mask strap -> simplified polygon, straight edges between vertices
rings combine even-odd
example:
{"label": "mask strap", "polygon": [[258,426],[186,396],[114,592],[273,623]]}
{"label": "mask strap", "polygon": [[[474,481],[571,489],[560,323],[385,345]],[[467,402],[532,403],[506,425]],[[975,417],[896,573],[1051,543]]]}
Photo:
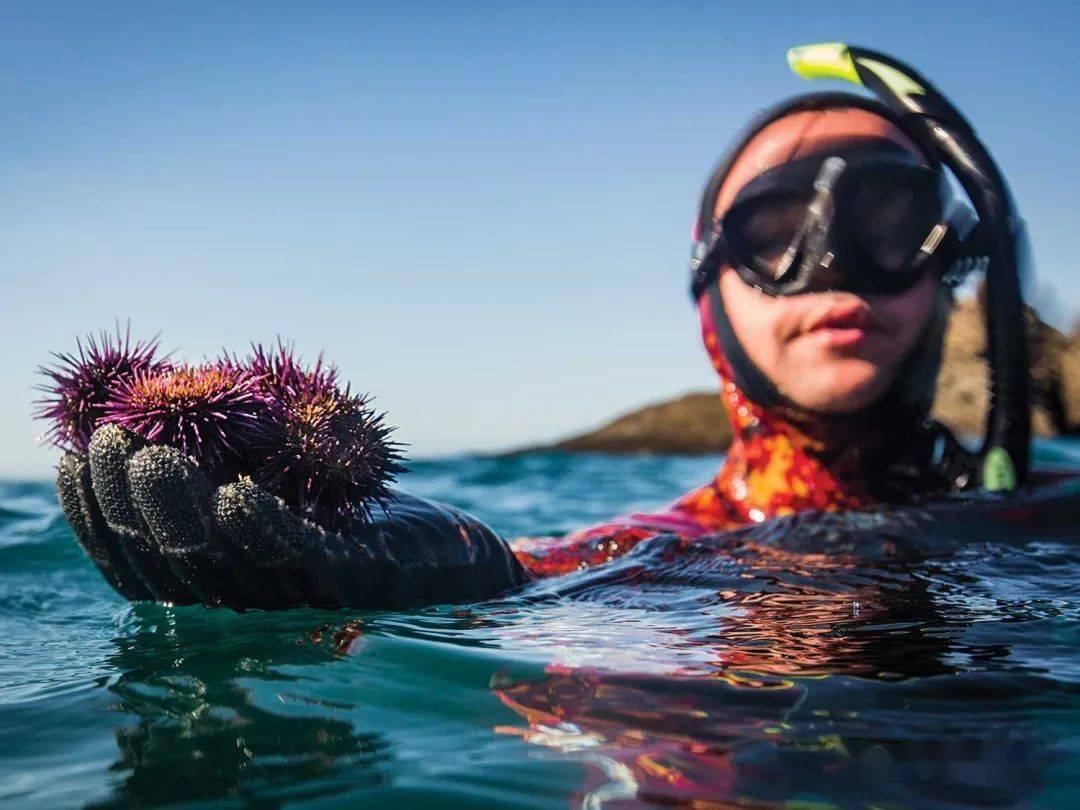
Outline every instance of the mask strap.
{"label": "mask strap", "polygon": [[724,306],[718,283],[714,282],[707,291],[711,316],[718,341],[730,368],[734,384],[754,403],[766,408],[772,408],[786,404],[784,397],[776,387],[748,356],[737,338]]}

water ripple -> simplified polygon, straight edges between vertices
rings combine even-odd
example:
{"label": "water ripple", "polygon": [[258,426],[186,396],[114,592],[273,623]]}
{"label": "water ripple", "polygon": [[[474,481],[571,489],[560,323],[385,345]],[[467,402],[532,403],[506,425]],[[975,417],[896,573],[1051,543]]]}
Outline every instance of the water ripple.
{"label": "water ripple", "polygon": [[[844,515],[803,515],[689,543],[657,537],[611,565],[536,585],[492,603],[401,612],[297,611],[251,614],[127,604],[108,589],[76,546],[47,483],[0,484],[0,730],[6,743],[0,751],[0,802],[31,806],[308,805],[545,807],[670,804],[697,800],[770,806],[796,801],[843,807],[1072,806],[1080,795],[1080,490],[1068,481],[1018,499],[974,498],[926,507]],[[505,459],[467,457],[414,463],[406,487],[475,511],[507,535],[553,533],[628,510],[654,507],[709,477],[717,459],[637,459],[537,454]],[[1063,442],[1040,445],[1039,457],[1080,469],[1077,447]]]}

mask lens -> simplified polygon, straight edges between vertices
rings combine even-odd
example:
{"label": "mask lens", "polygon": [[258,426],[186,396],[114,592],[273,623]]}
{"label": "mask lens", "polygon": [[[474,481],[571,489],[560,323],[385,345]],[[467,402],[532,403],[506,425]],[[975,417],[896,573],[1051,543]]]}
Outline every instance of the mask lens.
{"label": "mask lens", "polygon": [[785,193],[759,197],[736,204],[723,218],[724,237],[738,262],[770,282],[780,281],[788,267],[787,252],[796,240],[807,214],[811,194]]}
{"label": "mask lens", "polygon": [[860,265],[864,263],[877,272],[892,276],[901,275],[910,270],[913,260],[944,217],[939,178],[928,169],[898,167],[886,170],[879,168],[862,174],[850,185],[844,201],[842,221],[847,220],[846,228],[861,255]]}

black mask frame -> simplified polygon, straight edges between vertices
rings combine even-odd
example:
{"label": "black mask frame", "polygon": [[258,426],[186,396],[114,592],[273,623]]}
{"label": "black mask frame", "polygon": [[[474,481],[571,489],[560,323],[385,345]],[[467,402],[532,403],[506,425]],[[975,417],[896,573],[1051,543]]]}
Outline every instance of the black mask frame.
{"label": "black mask frame", "polygon": [[[794,113],[835,109],[861,109],[887,120],[917,144],[921,143],[921,131],[879,101],[847,92],[824,92],[808,94],[785,100],[758,115],[740,135],[714,170],[702,194],[691,247],[691,298],[696,301],[704,291],[715,283],[719,270],[727,260],[746,282],[770,295],[788,295],[828,289],[842,289],[857,292],[898,292],[910,286],[910,276],[901,283],[891,283],[885,273],[873,280],[852,273],[843,280],[834,271],[813,279],[808,272],[797,285],[765,285],[750,266],[733,254],[723,232],[722,221],[718,222],[712,216],[721,187],[735,161],[754,137],[769,124]],[[941,163],[932,153],[924,154],[922,168],[936,176],[940,185],[942,240],[932,252],[936,255],[935,265],[942,278],[952,287],[961,283],[969,271],[980,264],[984,252],[982,231],[970,206],[956,199],[950,189]],[[837,144],[819,156],[808,156],[806,164],[819,166],[828,155],[842,156],[850,165],[852,156],[858,162],[864,151],[866,157],[892,158],[897,163],[914,161],[914,156],[897,144],[893,150],[879,140],[867,145],[865,139]],[[776,167],[752,180],[739,192],[730,210],[772,172],[779,174],[799,171],[798,161]],[[919,257],[916,250],[910,258],[910,263],[919,264],[929,257]]]}
{"label": "black mask frame", "polygon": [[944,173],[921,164],[915,155],[892,142],[864,139],[833,145],[828,150],[778,165],[746,183],[726,211],[701,238],[699,274],[704,284],[713,284],[721,267],[731,266],[745,283],[773,297],[834,290],[871,294],[895,294],[910,288],[930,269],[954,283],[961,277],[948,272],[966,255],[964,238],[971,230],[975,212],[956,198]]}

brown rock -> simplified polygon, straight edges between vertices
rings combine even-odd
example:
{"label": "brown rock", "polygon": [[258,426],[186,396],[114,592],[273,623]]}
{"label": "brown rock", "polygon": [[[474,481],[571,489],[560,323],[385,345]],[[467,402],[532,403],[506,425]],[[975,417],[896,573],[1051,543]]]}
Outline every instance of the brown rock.
{"label": "brown rock", "polygon": [[1059,358],[1059,370],[1065,425],[1067,430],[1072,433],[1080,432],[1080,322],[1074,326],[1070,336],[1064,344]]}
{"label": "brown rock", "polygon": [[988,371],[984,356],[985,348],[985,333],[980,306],[973,300],[969,302],[961,302],[954,311],[946,331],[941,370],[938,377],[932,416],[947,425],[958,434],[972,436],[982,433],[988,401]]}
{"label": "brown rock", "polygon": [[648,406],[618,418],[594,431],[557,443],[555,449],[619,453],[698,454],[723,452],[731,441],[731,430],[718,393],[693,393],[673,400]]}
{"label": "brown rock", "polygon": [[[983,312],[978,297],[959,302],[952,315],[945,337],[942,368],[938,378],[933,415],[959,435],[976,436],[983,433],[989,398],[988,388],[989,372],[985,357],[986,335]],[[1062,333],[1041,321],[1031,309],[1026,312],[1031,364],[1032,427],[1037,435],[1052,436],[1069,430],[1063,393],[1062,358],[1069,341]],[[1080,412],[1080,398],[1073,398]]]}

